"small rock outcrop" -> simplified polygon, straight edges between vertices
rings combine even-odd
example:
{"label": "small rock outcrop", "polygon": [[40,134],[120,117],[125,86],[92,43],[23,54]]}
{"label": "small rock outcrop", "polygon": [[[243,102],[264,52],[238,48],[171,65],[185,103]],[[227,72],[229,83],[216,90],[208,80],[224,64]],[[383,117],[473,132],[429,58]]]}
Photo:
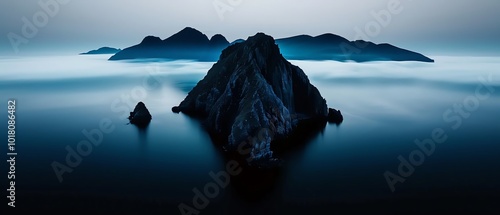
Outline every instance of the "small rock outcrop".
{"label": "small rock outcrop", "polygon": [[[286,138],[301,121],[324,123],[329,120],[329,114],[326,102],[317,89],[310,83],[308,78],[300,68],[291,64],[282,55],[273,37],[260,33],[243,42],[234,44],[224,50],[218,61],[208,72],[204,79],[199,82],[179,105],[172,108],[172,112],[179,112],[200,117],[208,130],[225,140],[224,148],[231,151],[241,150],[242,144],[252,139],[254,143],[244,146],[251,149],[244,155],[249,165],[266,166],[276,161],[270,144],[275,140]],[[341,112],[331,112],[333,121],[337,121]]]}
{"label": "small rock outcrop", "polygon": [[332,109],[334,108],[329,108],[327,119],[329,123],[332,123],[339,124],[343,122],[343,117],[340,110]]}
{"label": "small rock outcrop", "polygon": [[140,126],[147,126],[150,122],[152,118],[152,117],[149,111],[143,102],[139,102],[134,109],[134,111],[130,113],[129,119],[131,124],[134,124]]}

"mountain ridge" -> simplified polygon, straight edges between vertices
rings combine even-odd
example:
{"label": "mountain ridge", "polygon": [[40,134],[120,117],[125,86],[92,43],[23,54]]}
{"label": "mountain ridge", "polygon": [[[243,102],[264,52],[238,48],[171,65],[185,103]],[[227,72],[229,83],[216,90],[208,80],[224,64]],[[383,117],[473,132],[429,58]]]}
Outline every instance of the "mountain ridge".
{"label": "mountain ridge", "polygon": [[[419,53],[398,47],[388,43],[376,44],[372,42],[359,40],[355,41],[350,41],[343,37],[332,33],[327,33],[316,36],[312,36],[304,34],[275,40],[275,43],[279,46],[284,57],[290,60],[325,60],[365,62],[370,61],[409,61],[434,62],[434,60]],[[141,43],[124,49],[112,56],[109,60],[121,60],[147,58],[190,59],[205,61],[216,61],[223,49],[233,44],[244,41],[240,39],[236,40],[231,43],[221,34],[216,34],[210,38],[202,32],[190,27],[187,27],[182,30],[169,37],[162,40],[158,37],[149,36],[145,37]]]}

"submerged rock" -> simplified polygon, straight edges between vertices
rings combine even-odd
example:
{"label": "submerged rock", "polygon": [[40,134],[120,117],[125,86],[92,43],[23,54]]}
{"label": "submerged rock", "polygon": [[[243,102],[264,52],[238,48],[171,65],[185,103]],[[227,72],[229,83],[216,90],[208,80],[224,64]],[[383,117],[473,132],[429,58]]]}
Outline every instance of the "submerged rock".
{"label": "submerged rock", "polygon": [[143,102],[139,102],[134,109],[134,111],[130,113],[129,119],[131,124],[135,124],[139,126],[145,126],[149,124],[152,118],[152,117],[150,113]]}
{"label": "submerged rock", "polygon": [[299,67],[293,65],[282,56],[278,47],[272,37],[261,33],[259,33],[246,41],[232,45],[223,51],[218,62],[210,69],[205,77],[191,91],[180,105],[172,108],[172,112],[181,112],[201,118],[206,128],[212,133],[224,140],[224,148],[242,155],[250,165],[261,166],[267,166],[276,163],[271,148],[271,143],[275,140],[286,138],[300,122],[305,121],[311,122],[326,123],[329,114],[325,99],[321,96],[317,88],[310,84],[309,79]]}

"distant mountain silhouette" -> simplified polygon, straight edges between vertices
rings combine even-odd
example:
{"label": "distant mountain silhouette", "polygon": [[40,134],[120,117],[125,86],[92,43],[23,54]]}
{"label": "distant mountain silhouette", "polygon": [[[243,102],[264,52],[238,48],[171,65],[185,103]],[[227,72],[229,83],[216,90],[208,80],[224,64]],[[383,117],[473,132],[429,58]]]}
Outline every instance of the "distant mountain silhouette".
{"label": "distant mountain silhouette", "polygon": [[[326,60],[363,62],[370,61],[410,61],[433,62],[435,61],[421,54],[407,50],[388,44],[375,44],[371,42],[363,41],[350,41],[340,36],[328,33],[314,37],[307,35],[302,35],[286,38],[276,40],[276,44],[279,46],[284,57],[289,60]],[[215,35],[210,39],[203,33],[193,28],[188,27],[164,40],[157,37],[149,36],[143,39],[140,44],[127,48],[115,54],[108,60],[117,60],[151,58],[180,59],[191,59],[205,61],[217,61],[222,50],[232,44],[244,42],[241,38],[229,44],[225,37],[219,34]]]}
{"label": "distant mountain silhouette", "polygon": [[120,49],[119,49],[108,47],[102,47],[96,50],[92,50],[84,53],[80,53],[80,55],[88,55],[105,54],[114,54],[122,50]]}
{"label": "distant mountain silhouette", "polygon": [[220,34],[216,34],[210,39],[209,44],[212,48],[220,48],[224,49],[225,48],[230,44],[226,38],[222,35]]}
{"label": "distant mountain silhouette", "polygon": [[360,40],[356,41],[350,41],[340,36],[332,34],[324,34],[319,36],[314,37],[307,35],[303,35],[287,38],[279,39],[275,41],[280,47],[285,58],[299,60],[319,60],[354,61],[358,62],[375,61],[412,61],[433,62],[435,61],[421,54],[407,50],[388,44],[373,44],[375,43]]}
{"label": "distant mountain silhouette", "polygon": [[229,43],[224,36],[217,34],[210,39],[204,34],[193,28],[188,27],[164,40],[153,36],[148,36],[139,44],[125,49],[112,56],[109,60],[139,59],[142,58],[155,58],[178,59],[191,59],[205,61],[214,61],[218,59],[221,51],[229,45]]}

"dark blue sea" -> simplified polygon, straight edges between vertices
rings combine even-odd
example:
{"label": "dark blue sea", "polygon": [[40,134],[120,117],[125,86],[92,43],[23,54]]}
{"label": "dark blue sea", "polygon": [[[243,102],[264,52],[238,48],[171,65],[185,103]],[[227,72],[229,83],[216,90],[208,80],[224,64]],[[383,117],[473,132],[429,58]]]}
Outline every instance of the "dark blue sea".
{"label": "dark blue sea", "polygon": [[[396,214],[455,212],[460,211],[479,212],[498,211],[500,192],[500,59],[493,57],[457,57],[435,56],[436,63],[394,62],[345,63],[332,61],[291,61],[304,70],[313,85],[317,87],[329,106],[343,111],[344,121],[341,125],[330,124],[280,155],[283,165],[272,178],[270,189],[252,197],[241,191],[241,184],[231,183],[217,192],[202,209],[193,204],[194,188],[203,192],[205,185],[214,181],[210,174],[225,170],[228,159],[219,145],[213,142],[198,120],[170,112],[204,76],[214,63],[190,61],[133,61],[107,62],[108,55],[98,56],[63,56],[0,58],[0,106],[4,137],[3,155],[7,148],[7,100],[16,99],[16,207],[36,210],[65,211],[69,214],[86,213],[91,214],[145,211],[140,214],[180,214],[179,205],[184,204],[200,214],[341,214],[358,212]],[[146,129],[128,124],[127,115],[142,100],[154,117]],[[85,156],[68,163],[67,156],[79,150],[87,152]],[[71,169],[58,176],[55,166],[61,171],[61,165]],[[78,147],[86,141],[91,143],[92,148]]]}

